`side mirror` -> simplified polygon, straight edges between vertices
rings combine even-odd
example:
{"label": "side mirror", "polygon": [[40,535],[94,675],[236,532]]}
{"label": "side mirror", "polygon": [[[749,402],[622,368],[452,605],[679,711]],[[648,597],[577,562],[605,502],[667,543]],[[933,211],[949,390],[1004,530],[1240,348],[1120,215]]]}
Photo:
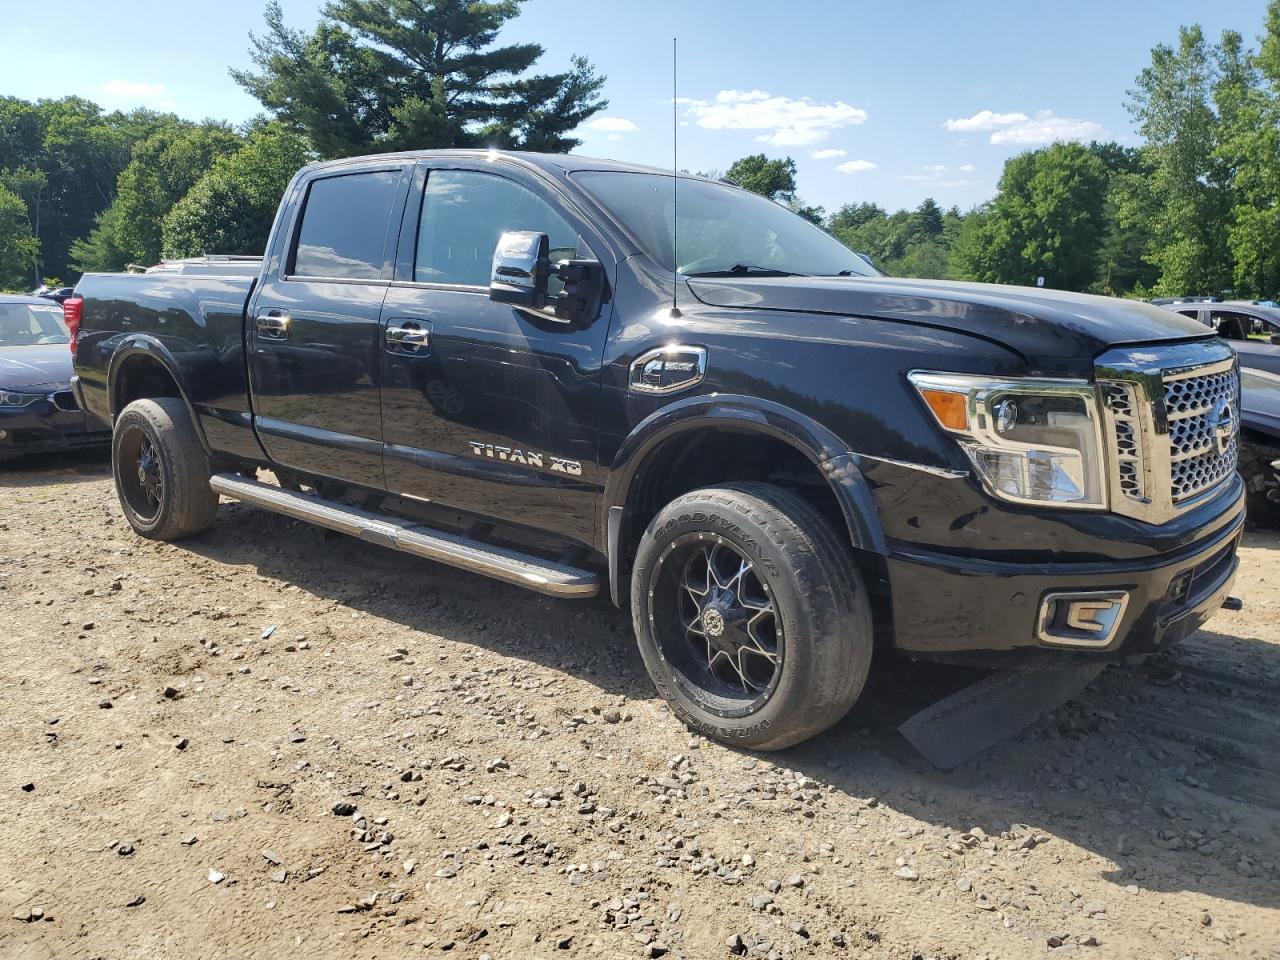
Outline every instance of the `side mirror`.
{"label": "side mirror", "polygon": [[1270,337],[1270,344],[1280,346],[1280,333],[1272,333]]}
{"label": "side mirror", "polygon": [[489,295],[492,301],[533,309],[541,309],[546,305],[550,272],[548,235],[531,231],[511,231],[502,234],[496,246],[492,261]]}
{"label": "side mirror", "polygon": [[[509,231],[501,235],[493,256],[489,294],[491,301],[510,304],[517,308],[535,311],[551,320],[568,324],[589,322],[598,315],[604,295],[604,269],[598,261],[587,259],[571,259],[552,265],[549,258],[549,240],[546,234],[529,231]],[[561,292],[553,297],[550,293],[550,280],[553,275],[562,282]]]}

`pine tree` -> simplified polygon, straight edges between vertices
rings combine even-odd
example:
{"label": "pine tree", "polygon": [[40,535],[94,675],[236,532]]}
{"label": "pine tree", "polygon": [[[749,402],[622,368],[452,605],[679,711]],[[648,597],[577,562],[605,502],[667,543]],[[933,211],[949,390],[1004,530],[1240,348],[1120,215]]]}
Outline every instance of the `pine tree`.
{"label": "pine tree", "polygon": [[544,51],[538,43],[494,45],[500,28],[519,13],[522,0],[333,0],[323,8],[321,21],[311,34],[285,27],[280,6],[273,0],[266,9],[267,34],[253,37],[251,55],[258,72],[233,70],[231,76],[286,125],[306,135],[320,155],[337,156],[408,149],[492,146],[564,153],[580,144],[570,133],[608,103],[598,96],[604,81],[585,58],[573,57],[569,70],[554,74],[530,74]]}

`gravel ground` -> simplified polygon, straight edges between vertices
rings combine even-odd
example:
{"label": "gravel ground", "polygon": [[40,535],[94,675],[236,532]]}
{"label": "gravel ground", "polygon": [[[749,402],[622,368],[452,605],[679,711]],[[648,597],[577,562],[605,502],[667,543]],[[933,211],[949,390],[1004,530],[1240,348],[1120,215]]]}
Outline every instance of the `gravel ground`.
{"label": "gravel ground", "polygon": [[782,754],[752,755],[692,737],[653,695],[623,616],[603,602],[558,602],[350,540],[244,506],[225,504],[211,533],[176,546],[136,539],[120,517],[105,467],[99,459],[56,457],[0,471],[0,736],[0,958],[387,958],[730,957],[1025,958],[1067,952],[1096,958],[1280,957],[1280,535],[1250,533],[1237,586],[1246,608],[1223,613],[1174,651],[1140,668],[1111,667],[1079,699],[952,774],[933,771],[893,731],[907,710],[964,681],[959,671],[879,662],[863,704],[827,734]]}

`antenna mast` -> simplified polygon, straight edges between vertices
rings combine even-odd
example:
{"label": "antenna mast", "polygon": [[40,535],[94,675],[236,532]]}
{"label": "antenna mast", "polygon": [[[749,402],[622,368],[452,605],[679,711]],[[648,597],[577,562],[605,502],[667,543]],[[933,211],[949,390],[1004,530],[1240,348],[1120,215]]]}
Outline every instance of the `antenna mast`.
{"label": "antenna mast", "polygon": [[677,38],[673,36],[672,54],[673,165],[672,170],[672,193],[673,203],[672,226],[672,301],[670,317],[682,316],[677,305],[678,269],[678,124],[677,43]]}

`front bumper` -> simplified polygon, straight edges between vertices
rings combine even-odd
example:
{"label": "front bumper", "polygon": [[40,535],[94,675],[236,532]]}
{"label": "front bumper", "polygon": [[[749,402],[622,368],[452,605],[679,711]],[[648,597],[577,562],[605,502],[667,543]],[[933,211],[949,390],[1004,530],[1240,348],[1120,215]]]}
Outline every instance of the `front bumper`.
{"label": "front bumper", "polygon": [[84,412],[74,392],[67,390],[50,394],[26,406],[18,408],[0,408],[0,462],[31,453],[105,446],[110,442],[111,434],[99,421]]}
{"label": "front bumper", "polygon": [[[1230,590],[1238,565],[1236,554],[1245,518],[1243,484],[1206,537],[1178,551],[1147,559],[1100,562],[1014,563],[920,551],[907,547],[891,548],[887,562],[897,648],[913,656],[969,662],[1011,663],[1032,652],[1050,650],[1107,658],[1151,653],[1192,633],[1214,613]],[[1042,602],[1052,593],[1127,592],[1128,601],[1113,637],[1106,644],[1085,650],[1044,641],[1040,635]]]}

